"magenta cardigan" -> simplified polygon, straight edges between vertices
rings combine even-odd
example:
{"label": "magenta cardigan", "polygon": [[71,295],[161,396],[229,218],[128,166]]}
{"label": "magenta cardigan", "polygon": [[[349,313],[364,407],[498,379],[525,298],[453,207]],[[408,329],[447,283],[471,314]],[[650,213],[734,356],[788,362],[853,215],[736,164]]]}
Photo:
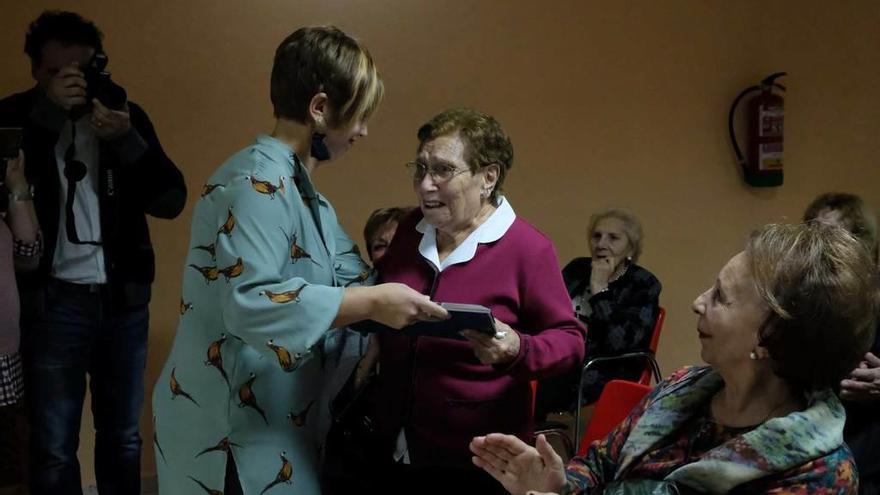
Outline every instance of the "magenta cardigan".
{"label": "magenta cardigan", "polygon": [[401,222],[393,241],[378,266],[381,282],[402,282],[440,302],[480,304],[490,308],[496,318],[508,324],[520,334],[520,353],[513,362],[498,366],[480,364],[469,342],[438,338],[383,334],[380,338],[380,372],[377,384],[378,422],[389,457],[400,428],[404,426],[412,465],[471,465],[468,444],[474,436],[495,432],[514,434],[531,442],[532,416],[530,381],[564,373],[581,364],[584,354],[585,329],[575,316],[562,277],[553,245],[547,237],[519,217],[497,242],[479,245],[473,258],[467,262],[450,266],[439,273],[418,251],[422,235],[414,228],[423,215],[417,210]]}

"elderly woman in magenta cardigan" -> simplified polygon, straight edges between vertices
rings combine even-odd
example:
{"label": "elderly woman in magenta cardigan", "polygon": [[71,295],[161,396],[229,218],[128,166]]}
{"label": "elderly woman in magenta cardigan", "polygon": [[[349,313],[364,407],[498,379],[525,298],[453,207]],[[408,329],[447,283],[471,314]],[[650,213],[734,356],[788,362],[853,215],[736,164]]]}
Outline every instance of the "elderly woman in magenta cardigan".
{"label": "elderly woman in magenta cardigan", "polygon": [[512,144],[496,120],[490,116],[471,109],[453,109],[437,115],[418,130],[419,145],[415,161],[408,164],[420,208],[402,220],[386,255],[377,265],[382,282],[402,282],[437,301],[485,305],[492,309],[498,334],[493,338],[468,329],[462,332],[467,340],[385,334],[379,339],[378,412],[384,447],[377,488],[403,488],[461,493],[494,493],[500,488],[489,476],[471,466],[468,444],[473,436],[499,430],[529,440],[532,422],[530,381],[565,372],[579,365],[584,355],[584,327],[573,314],[551,240],[518,216],[500,190],[512,162]]}
{"label": "elderly woman in magenta cardigan", "polygon": [[[754,235],[744,252],[737,254],[724,266],[712,287],[693,301],[702,359],[711,366],[684,368],[659,385],[606,439],[593,442],[585,456],[574,458],[566,468],[544,438],[539,436],[536,449],[511,436],[494,434],[475,438],[471,445],[475,463],[493,475],[513,494],[549,492],[566,493],[642,493],[829,494],[857,494],[858,478],[852,454],[843,440],[844,409],[832,389],[866,351],[873,337],[873,315],[878,302],[872,260],[863,245],[843,229],[803,224],[766,226]],[[655,485],[674,483],[679,491]]]}

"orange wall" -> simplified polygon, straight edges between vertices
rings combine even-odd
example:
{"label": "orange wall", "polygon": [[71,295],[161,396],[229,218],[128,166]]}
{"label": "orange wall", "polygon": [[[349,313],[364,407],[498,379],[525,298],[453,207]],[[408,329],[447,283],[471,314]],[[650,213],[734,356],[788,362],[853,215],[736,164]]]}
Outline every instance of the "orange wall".
{"label": "orange wall", "polygon": [[[224,158],[272,125],[267,83],[274,48],[296,26],[331,22],[366,41],[385,78],[388,97],[370,125],[370,136],[349,155],[319,171],[319,187],[333,201],[345,226],[356,239],[369,212],[379,206],[414,202],[402,164],[413,156],[416,126],[438,111],[452,105],[472,105],[495,115],[512,135],[517,157],[506,188],[515,210],[555,239],[562,262],[586,252],[584,225],[590,212],[607,205],[629,206],[643,221],[647,237],[642,262],[663,281],[662,303],[670,311],[658,354],[664,373],[700,359],[690,307],[691,299],[711,283],[723,262],[743,246],[748,230],[765,222],[797,219],[806,203],[819,192],[842,189],[863,195],[871,204],[880,205],[880,98],[880,4],[871,0],[820,1],[696,0],[598,2],[383,0],[256,0],[252,2],[196,0],[178,2],[71,0],[6,1],[0,34],[0,94],[29,86],[29,65],[21,50],[26,25],[46,7],[74,9],[95,20],[105,33],[114,77],[148,110],[165,148],[185,173],[192,193],[187,209],[179,220],[151,222],[159,269],[153,298],[148,387],[153,383],[173,338],[190,212],[205,179]],[[725,132],[728,106],[738,91],[776,70],[788,70],[786,102],[786,183],[782,188],[758,190],[742,185]],[[144,473],[154,472],[148,409],[144,413]],[[90,482],[91,437],[83,436],[84,481]],[[86,414],[83,431],[90,431],[91,418]]]}

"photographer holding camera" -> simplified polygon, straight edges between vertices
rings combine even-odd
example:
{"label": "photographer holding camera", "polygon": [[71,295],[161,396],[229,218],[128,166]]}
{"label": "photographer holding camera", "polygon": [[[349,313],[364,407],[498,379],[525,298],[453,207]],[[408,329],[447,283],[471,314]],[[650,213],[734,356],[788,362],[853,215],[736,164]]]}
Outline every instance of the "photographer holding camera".
{"label": "photographer holding camera", "polygon": [[104,71],[107,61],[97,26],[72,12],[46,11],[29,26],[25,46],[37,87],[0,100],[0,127],[23,128],[23,147],[31,189],[21,194],[32,197],[46,241],[44,255],[36,271],[19,277],[22,305],[23,352],[31,431],[31,494],[82,494],[77,449],[87,373],[89,378],[96,436],[94,465],[100,494],[137,494],[140,490],[141,440],[138,425],[143,403],[150,291],[155,265],[145,214],[171,220],[185,207],[186,189],[182,174],[163,151],[149,118]]}

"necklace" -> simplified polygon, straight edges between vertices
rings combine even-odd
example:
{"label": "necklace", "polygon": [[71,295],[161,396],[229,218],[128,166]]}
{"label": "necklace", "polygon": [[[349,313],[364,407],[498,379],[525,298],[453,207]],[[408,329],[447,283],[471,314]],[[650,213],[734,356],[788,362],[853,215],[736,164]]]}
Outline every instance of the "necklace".
{"label": "necklace", "polygon": [[[766,413],[761,420],[745,427],[755,427],[764,423],[773,417],[776,412],[780,411],[782,408],[793,401],[788,397],[786,397]],[[720,424],[724,425],[724,423],[718,420],[719,416],[715,411],[717,407],[716,404],[720,396],[720,391],[711,399],[709,410],[709,414],[713,421],[716,421]],[[734,428],[739,428],[739,426],[735,426]]]}
{"label": "necklace", "polygon": [[619,266],[617,270],[615,270],[615,274],[612,274],[608,282],[609,284],[616,281],[622,277],[628,270],[629,264],[624,261]]}

